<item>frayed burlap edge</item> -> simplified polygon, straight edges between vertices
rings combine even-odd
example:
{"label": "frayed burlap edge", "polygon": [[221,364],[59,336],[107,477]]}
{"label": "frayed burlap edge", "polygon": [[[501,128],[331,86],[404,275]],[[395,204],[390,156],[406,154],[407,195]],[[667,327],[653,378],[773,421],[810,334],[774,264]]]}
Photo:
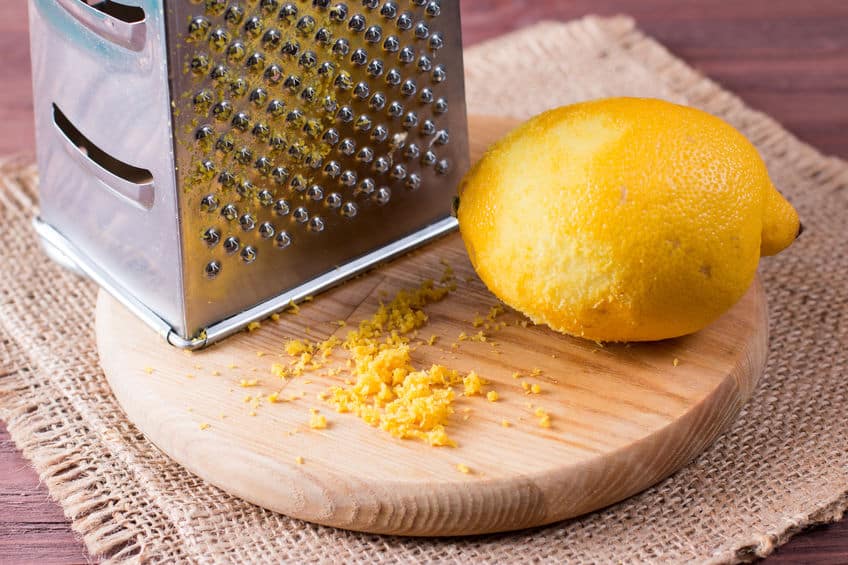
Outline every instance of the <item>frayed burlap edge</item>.
{"label": "frayed burlap edge", "polygon": [[[109,487],[117,483],[104,480],[105,461],[113,459],[120,449],[114,449],[114,441],[121,441],[116,434],[95,432],[75,402],[60,385],[61,380],[33,378],[46,370],[35,364],[14,339],[14,328],[8,327],[0,316],[0,418],[6,423],[11,439],[33,466],[53,499],[59,502],[74,531],[80,535],[91,555],[97,557],[107,556],[110,563],[141,563],[145,554],[145,540],[175,538],[164,545],[176,556],[185,556],[176,532],[153,532],[137,525],[151,522],[168,523],[170,518],[152,505],[132,505]],[[0,209],[4,220],[16,216],[18,227],[27,226],[37,211],[37,170],[27,157],[0,158]],[[79,279],[78,283],[88,288],[92,295],[96,290],[90,282]],[[145,442],[147,451],[158,453],[154,445]],[[76,275],[61,273],[73,280]],[[142,435],[136,431],[137,440],[142,440]],[[116,465],[107,471],[114,474]]]}
{"label": "frayed burlap edge", "polygon": [[[50,379],[32,379],[52,368],[35,366],[13,338],[15,328],[0,325],[0,418],[6,421],[13,440],[31,461],[52,495],[61,505],[93,555],[105,555],[114,562],[143,561],[148,552],[145,544],[174,558],[188,558],[191,553],[181,549],[190,543],[168,513],[152,504],[143,508],[134,508],[122,497],[109,491],[107,482],[101,481],[102,459],[116,457],[123,449],[109,443],[108,433],[93,431],[88,421],[77,409],[78,404]],[[749,109],[739,100],[673,57],[661,46],[635,29],[632,20],[623,17],[608,19],[590,17],[567,25],[549,22],[497,39],[473,49],[474,53],[493,52],[525,36],[568,35],[577,42],[606,42],[612,48],[627,51],[669,84],[690,103],[722,116],[744,131],[759,147],[794,163],[800,172],[821,190],[845,193],[844,189],[848,184],[848,166],[839,159],[825,157],[786,132],[769,117]],[[781,528],[763,532],[751,532],[749,541],[708,557],[707,562],[732,562],[766,556],[795,533],[810,525],[838,520],[848,507],[847,489],[839,496],[815,508]],[[32,214],[34,198],[34,169],[15,160],[0,162],[0,204],[16,209],[23,214]],[[144,526],[152,523],[172,525],[165,531],[151,531]],[[130,479],[139,479],[129,469],[125,469]],[[74,440],[80,437],[88,438],[84,445]],[[155,454],[155,447],[147,446],[145,450]]]}

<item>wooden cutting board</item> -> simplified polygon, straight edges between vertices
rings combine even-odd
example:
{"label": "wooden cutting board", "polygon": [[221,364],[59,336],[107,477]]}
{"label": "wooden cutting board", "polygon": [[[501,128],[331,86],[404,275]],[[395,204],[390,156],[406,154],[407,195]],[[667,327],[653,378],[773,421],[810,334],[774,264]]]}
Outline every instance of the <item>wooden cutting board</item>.
{"label": "wooden cutting board", "polygon": [[[204,351],[187,353],[174,349],[103,291],[98,298],[96,329],[101,362],[114,394],[132,422],[160,449],[194,473],[238,497],[300,519],[353,530],[408,535],[457,535],[502,531],[545,524],[601,508],[647,488],[689,462],[728,427],[750,395],[764,367],[768,339],[766,301],[758,280],[736,306],[706,329],[692,336],[652,343],[602,346],[531,325],[513,310],[496,318],[507,326],[487,331],[487,342],[459,340],[460,333],[476,334],[472,321],[498,303],[473,272],[456,233],[323,294],[277,321],[266,321],[257,331],[240,333]],[[445,261],[455,269],[459,287],[444,300],[425,307],[430,319],[420,337],[439,336],[435,344],[418,346],[412,357],[418,367],[438,363],[462,371],[476,370],[500,395],[498,402],[458,395],[448,431],[458,447],[432,447],[416,441],[396,439],[349,414],[337,414],[316,395],[349,377],[344,372],[331,378],[325,369],[290,380],[281,391],[282,381],[271,373],[271,365],[287,358],[281,349],[289,338],[319,339],[335,334],[343,338],[349,328],[334,323],[343,319],[351,326],[374,314],[380,299],[442,275]],[[512,121],[472,120],[473,155],[511,125]],[[309,428],[310,408],[318,408],[328,421],[326,430]],[[541,427],[533,412],[540,407],[550,414],[551,427]],[[277,391],[291,402],[269,403],[266,396]],[[539,385],[539,394],[525,392],[523,382]],[[241,387],[240,381],[257,381],[257,386]]]}

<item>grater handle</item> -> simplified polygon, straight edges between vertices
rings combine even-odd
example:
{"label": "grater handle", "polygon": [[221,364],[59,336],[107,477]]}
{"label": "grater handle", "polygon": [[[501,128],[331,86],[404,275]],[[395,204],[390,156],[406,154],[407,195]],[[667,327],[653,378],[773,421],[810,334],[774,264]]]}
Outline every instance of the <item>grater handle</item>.
{"label": "grater handle", "polygon": [[134,51],[141,51],[145,45],[147,33],[146,14],[141,7],[123,4],[109,0],[105,0],[90,4],[82,0],[55,0],[58,5],[85,27],[107,41]]}
{"label": "grater handle", "polygon": [[57,105],[53,103],[53,123],[55,131],[66,153],[107,189],[138,207],[148,211],[153,205],[155,193],[152,174],[149,170],[136,167],[116,159],[98,147],[81,133],[62,112]]}

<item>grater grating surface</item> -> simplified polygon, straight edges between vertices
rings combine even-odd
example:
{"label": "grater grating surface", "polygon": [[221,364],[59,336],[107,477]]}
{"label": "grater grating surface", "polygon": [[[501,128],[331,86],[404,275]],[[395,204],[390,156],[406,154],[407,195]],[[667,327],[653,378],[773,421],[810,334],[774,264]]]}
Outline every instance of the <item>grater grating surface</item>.
{"label": "grater grating surface", "polygon": [[[434,0],[365,0],[342,2],[319,0],[135,0],[148,13],[152,34],[125,33],[137,42],[125,46],[157,57],[157,50],[138,43],[138,36],[166,43],[159,53],[167,70],[172,147],[161,147],[163,153],[173,150],[173,174],[169,180],[151,166],[157,197],[148,189],[144,205],[155,214],[164,189],[176,214],[161,213],[154,229],[170,231],[178,260],[179,305],[156,309],[156,290],[129,283],[125,267],[108,268],[98,276],[104,257],[83,269],[117,294],[127,294],[162,319],[192,348],[219,338],[283,305],[283,298],[300,298],[453,227],[449,203],[468,161],[458,2]],[[84,265],[90,252],[75,247],[75,237],[58,245]],[[144,241],[130,239],[112,244],[126,258]],[[96,122],[80,132],[96,141],[98,132],[112,124]],[[63,220],[44,219],[63,236]],[[120,230],[132,229],[133,221],[125,217]],[[155,22],[161,21],[164,33],[156,33]]]}

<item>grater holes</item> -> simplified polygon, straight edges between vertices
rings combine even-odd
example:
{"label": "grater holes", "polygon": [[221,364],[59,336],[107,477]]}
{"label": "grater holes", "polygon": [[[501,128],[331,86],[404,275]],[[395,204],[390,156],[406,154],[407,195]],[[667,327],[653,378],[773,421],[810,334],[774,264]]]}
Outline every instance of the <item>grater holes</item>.
{"label": "grater holes", "polygon": [[214,30],[209,34],[208,41],[211,48],[216,51],[222,51],[230,41],[230,34],[224,29],[219,28]]}
{"label": "grater holes", "polygon": [[336,3],[329,11],[328,16],[331,21],[336,23],[340,23],[346,20],[348,13],[348,8],[346,4],[342,3]]}
{"label": "grater holes", "polygon": [[393,68],[388,71],[385,76],[385,82],[391,86],[395,86],[399,85],[402,81],[402,76],[399,70]]}
{"label": "grater holes", "polygon": [[201,211],[212,213],[218,208],[218,201],[213,194],[209,194],[201,199],[200,207]]}
{"label": "grater holes", "polygon": [[325,229],[325,225],[324,221],[321,217],[315,216],[310,219],[308,225],[308,229],[313,232],[320,232]]}
{"label": "grater holes", "polygon": [[244,179],[236,185],[236,192],[240,198],[250,196],[254,191],[255,193],[255,188],[253,184],[250,180]]}
{"label": "grater holes", "polygon": [[433,67],[432,65],[432,61],[427,55],[423,55],[418,58],[417,65],[418,70],[422,72],[427,72],[431,71]]}
{"label": "grater holes", "polygon": [[271,175],[275,182],[279,185],[284,185],[287,181],[289,177],[289,171],[284,167],[276,167],[272,170]]}
{"label": "grater holes", "polygon": [[252,162],[253,158],[253,152],[248,146],[243,146],[235,151],[234,156],[235,161],[244,166],[248,165]]}
{"label": "grater holes", "polygon": [[378,125],[372,130],[371,135],[371,139],[377,142],[384,142],[388,137],[388,129],[382,125]]}
{"label": "grater holes", "polygon": [[254,164],[254,168],[263,176],[267,176],[273,168],[273,163],[268,157],[262,156],[256,160]]}
{"label": "grater holes", "polygon": [[224,18],[226,22],[232,26],[238,26],[243,20],[245,14],[244,10],[241,6],[237,5],[230,5],[226,10],[224,14]]}
{"label": "grater holes", "polygon": [[231,121],[231,125],[236,129],[242,132],[246,132],[249,127],[250,123],[250,117],[247,113],[243,112],[237,112],[233,117]]}
{"label": "grater holes", "polygon": [[250,213],[246,213],[239,217],[239,224],[242,230],[247,232],[253,230],[256,226],[256,220]]}
{"label": "grater holes", "polygon": [[329,208],[336,209],[342,207],[342,196],[338,193],[331,193],[325,198],[325,203]]}
{"label": "grater holes", "polygon": [[348,187],[352,187],[356,185],[358,177],[355,171],[349,170],[345,170],[339,177],[339,184]]}
{"label": "grater holes", "polygon": [[371,130],[373,123],[370,117],[365,114],[361,114],[356,120],[354,126],[357,131],[362,132],[366,132]]}
{"label": "grater holes", "polygon": [[356,142],[352,139],[346,138],[339,143],[338,151],[344,155],[349,156],[353,155],[356,149]]}
{"label": "grater holes", "polygon": [[298,14],[298,9],[294,4],[289,2],[283,5],[278,14],[278,20],[285,23],[290,25],[295,22]]}
{"label": "grater holes", "polygon": [[267,189],[263,189],[258,193],[257,198],[258,203],[263,207],[269,207],[274,203],[273,198],[273,193]]}
{"label": "grater holes", "polygon": [[191,19],[187,32],[187,41],[199,41],[205,38],[211,27],[211,24],[207,18],[200,16]]}
{"label": "grater holes", "polygon": [[390,53],[397,53],[400,49],[400,41],[397,36],[391,35],[384,40],[383,45],[383,50]]}
{"label": "grater holes", "polygon": [[414,21],[411,12],[404,12],[399,14],[396,21],[396,25],[399,29],[403,31],[407,31],[411,29],[414,25]]}
{"label": "grater holes", "polygon": [[313,17],[309,15],[305,15],[298,20],[296,25],[296,29],[297,33],[303,37],[307,37],[312,35],[315,31],[316,25],[316,21]]}
{"label": "grater holes", "polygon": [[265,70],[263,74],[264,81],[270,86],[274,86],[278,84],[282,81],[283,77],[283,70],[281,66],[275,63],[271,63]]}
{"label": "grater holes", "polygon": [[426,14],[431,17],[436,17],[440,15],[441,9],[440,4],[437,0],[432,0],[426,4],[425,11]]}
{"label": "grater holes", "polygon": [[366,21],[365,17],[360,14],[355,14],[349,19],[348,23],[348,27],[351,31],[356,32],[362,32],[366,27]]}
{"label": "grater holes", "polygon": [[273,210],[276,215],[281,217],[286,216],[291,212],[290,204],[287,200],[283,199],[279,199],[274,203]]}
{"label": "grater holes", "polygon": [[372,198],[375,203],[382,206],[388,204],[391,198],[391,191],[388,187],[384,186],[376,190],[373,195]]}
{"label": "grater holes", "polygon": [[247,50],[244,44],[240,41],[234,41],[225,49],[225,55],[227,60],[230,64],[241,62],[245,58]]}
{"label": "grater holes", "polygon": [[276,232],[274,225],[270,222],[263,222],[259,227],[258,232],[260,236],[264,239],[269,239],[273,238]]}
{"label": "grater holes", "polygon": [[385,95],[380,92],[375,92],[372,96],[369,102],[369,106],[372,110],[376,111],[380,111],[385,107],[387,100]]}
{"label": "grater holes", "polygon": [[387,156],[379,156],[374,162],[373,169],[377,172],[383,174],[388,172],[392,164],[392,160]]}
{"label": "grater holes", "polygon": [[403,64],[407,64],[412,63],[415,59],[415,49],[409,46],[406,46],[401,49],[398,54],[398,58],[399,62]]}
{"label": "grater holes", "polygon": [[216,142],[215,146],[216,150],[225,155],[233,152],[235,148],[235,144],[234,140],[231,135],[225,133],[220,136]]}
{"label": "grater holes", "polygon": [[323,188],[319,185],[313,183],[306,191],[306,197],[311,200],[316,201],[322,200],[324,196],[324,192]]}
{"label": "grater holes", "polygon": [[407,189],[412,190],[416,190],[421,187],[422,180],[421,176],[416,173],[410,173],[406,179],[404,184]]}
{"label": "grater holes", "polygon": [[355,203],[351,202],[345,202],[341,207],[340,211],[340,215],[347,218],[352,218],[358,214],[358,208]]}
{"label": "grater holes", "polygon": [[430,48],[434,51],[436,51],[444,47],[444,39],[443,35],[439,32],[435,32],[430,36],[429,43]]}
{"label": "grater holes", "polygon": [[205,75],[208,71],[210,64],[209,58],[206,54],[198,53],[193,56],[190,61],[189,66],[191,73],[196,76],[200,76]]}
{"label": "grater holes", "polygon": [[309,219],[309,213],[306,208],[301,206],[302,207],[298,207],[293,211],[292,216],[295,221],[299,223],[306,223]]}
{"label": "grater holes", "polygon": [[278,49],[282,42],[282,34],[277,28],[271,28],[264,33],[261,40],[262,47],[267,51],[275,50]]}
{"label": "grater holes", "polygon": [[433,70],[431,76],[433,82],[438,84],[446,80],[447,74],[445,67],[442,65],[437,65]]}
{"label": "grater holes", "polygon": [[432,103],[434,99],[433,91],[429,88],[425,88],[421,90],[419,97],[421,103],[426,105]]}
{"label": "grater holes", "polygon": [[[215,174],[233,189],[233,205],[252,207],[253,214],[241,209],[233,224],[250,216],[257,241],[275,242],[283,231],[278,218],[288,217],[313,232],[313,224],[324,226],[326,209],[350,219],[359,213],[363,196],[368,206],[389,203],[393,190],[418,190],[429,178],[424,167],[432,167],[431,175],[450,167],[438,148],[450,138],[437,115],[447,112],[447,102],[435,85],[446,77],[437,68],[436,50],[442,47],[445,36],[431,28],[434,13],[425,0],[396,1],[334,2],[327,0],[226,0],[222,19],[209,18],[207,14],[186,22],[188,38],[209,52],[194,55],[208,74],[198,81],[212,89],[199,98],[192,127],[196,140],[194,162],[208,154],[221,170]],[[252,180],[258,184],[245,191],[242,182]],[[282,195],[295,203],[281,208]],[[221,213],[221,205],[216,204],[215,213]]]}
{"label": "grater holes", "polygon": [[410,97],[416,94],[417,90],[417,84],[415,80],[411,79],[406,79],[401,86],[401,93],[403,96]]}
{"label": "grater holes", "polygon": [[233,254],[237,252],[240,248],[241,244],[239,238],[234,236],[229,236],[224,240],[223,247],[227,254]]}
{"label": "grater holes", "polygon": [[392,1],[388,1],[383,4],[380,10],[380,15],[385,18],[391,20],[397,17],[399,9],[397,3]]}
{"label": "grater holes", "polygon": [[419,22],[415,25],[415,29],[413,32],[418,39],[426,39],[430,37],[430,26],[425,22]]}
{"label": "grater holes", "polygon": [[245,63],[245,67],[250,74],[255,74],[257,73],[265,68],[265,55],[260,52],[253,52],[247,59]]}
{"label": "grater holes", "polygon": [[[259,141],[264,142],[268,140],[270,136],[270,127],[266,124],[262,122],[256,122],[254,126],[251,131],[252,135]],[[257,169],[261,169],[257,165]]]}
{"label": "grater holes", "polygon": [[195,94],[192,100],[193,109],[196,114],[206,116],[214,100],[214,95],[210,90],[205,89]]}
{"label": "grater holes", "polygon": [[383,35],[382,29],[379,25],[374,25],[367,28],[364,34],[364,38],[366,42],[373,44],[379,43],[382,39]]}
{"label": "grater holes", "polygon": [[254,262],[258,256],[258,250],[254,247],[250,245],[246,245],[242,250],[240,255],[242,260],[247,264],[250,264]]}
{"label": "grater holes", "polygon": [[248,89],[248,83],[244,78],[238,77],[229,82],[229,90],[231,95],[235,98],[242,98],[246,94]]}
{"label": "grater holes", "polygon": [[288,248],[292,242],[292,237],[288,232],[284,231],[280,231],[273,240],[277,248],[282,249]]}
{"label": "grater holes", "polygon": [[214,16],[218,16],[222,14],[225,10],[227,6],[226,0],[205,0],[205,11],[207,15]]}
{"label": "grater holes", "polygon": [[347,39],[339,38],[334,43],[332,49],[332,53],[337,56],[342,57],[347,55],[350,51],[350,43]]}
{"label": "grater holes", "polygon": [[225,189],[229,189],[234,187],[236,183],[236,178],[231,172],[227,171],[222,171],[219,175],[217,180],[221,186]]}
{"label": "grater holes", "polygon": [[402,116],[404,112],[404,106],[399,102],[395,101],[390,104],[387,112],[390,117],[394,118],[398,118]]}
{"label": "grater holes", "polygon": [[261,11],[264,15],[270,15],[278,8],[279,4],[279,0],[260,0],[259,6]]}
{"label": "grater holes", "polygon": [[207,278],[212,279],[216,278],[220,273],[222,269],[222,266],[220,262],[216,260],[208,262],[204,269],[204,273]]}
{"label": "grater holes", "polygon": [[402,164],[398,164],[393,167],[391,171],[391,175],[394,179],[399,180],[404,180],[407,176],[407,171],[406,167]]}
{"label": "grater holes", "polygon": [[376,189],[376,185],[374,180],[370,178],[364,178],[359,184],[356,189],[354,193],[356,195],[362,195],[369,196],[374,193]]}
{"label": "grater holes", "polygon": [[303,174],[296,174],[291,177],[289,184],[291,189],[297,192],[302,192],[306,189],[307,185],[307,181]]}

